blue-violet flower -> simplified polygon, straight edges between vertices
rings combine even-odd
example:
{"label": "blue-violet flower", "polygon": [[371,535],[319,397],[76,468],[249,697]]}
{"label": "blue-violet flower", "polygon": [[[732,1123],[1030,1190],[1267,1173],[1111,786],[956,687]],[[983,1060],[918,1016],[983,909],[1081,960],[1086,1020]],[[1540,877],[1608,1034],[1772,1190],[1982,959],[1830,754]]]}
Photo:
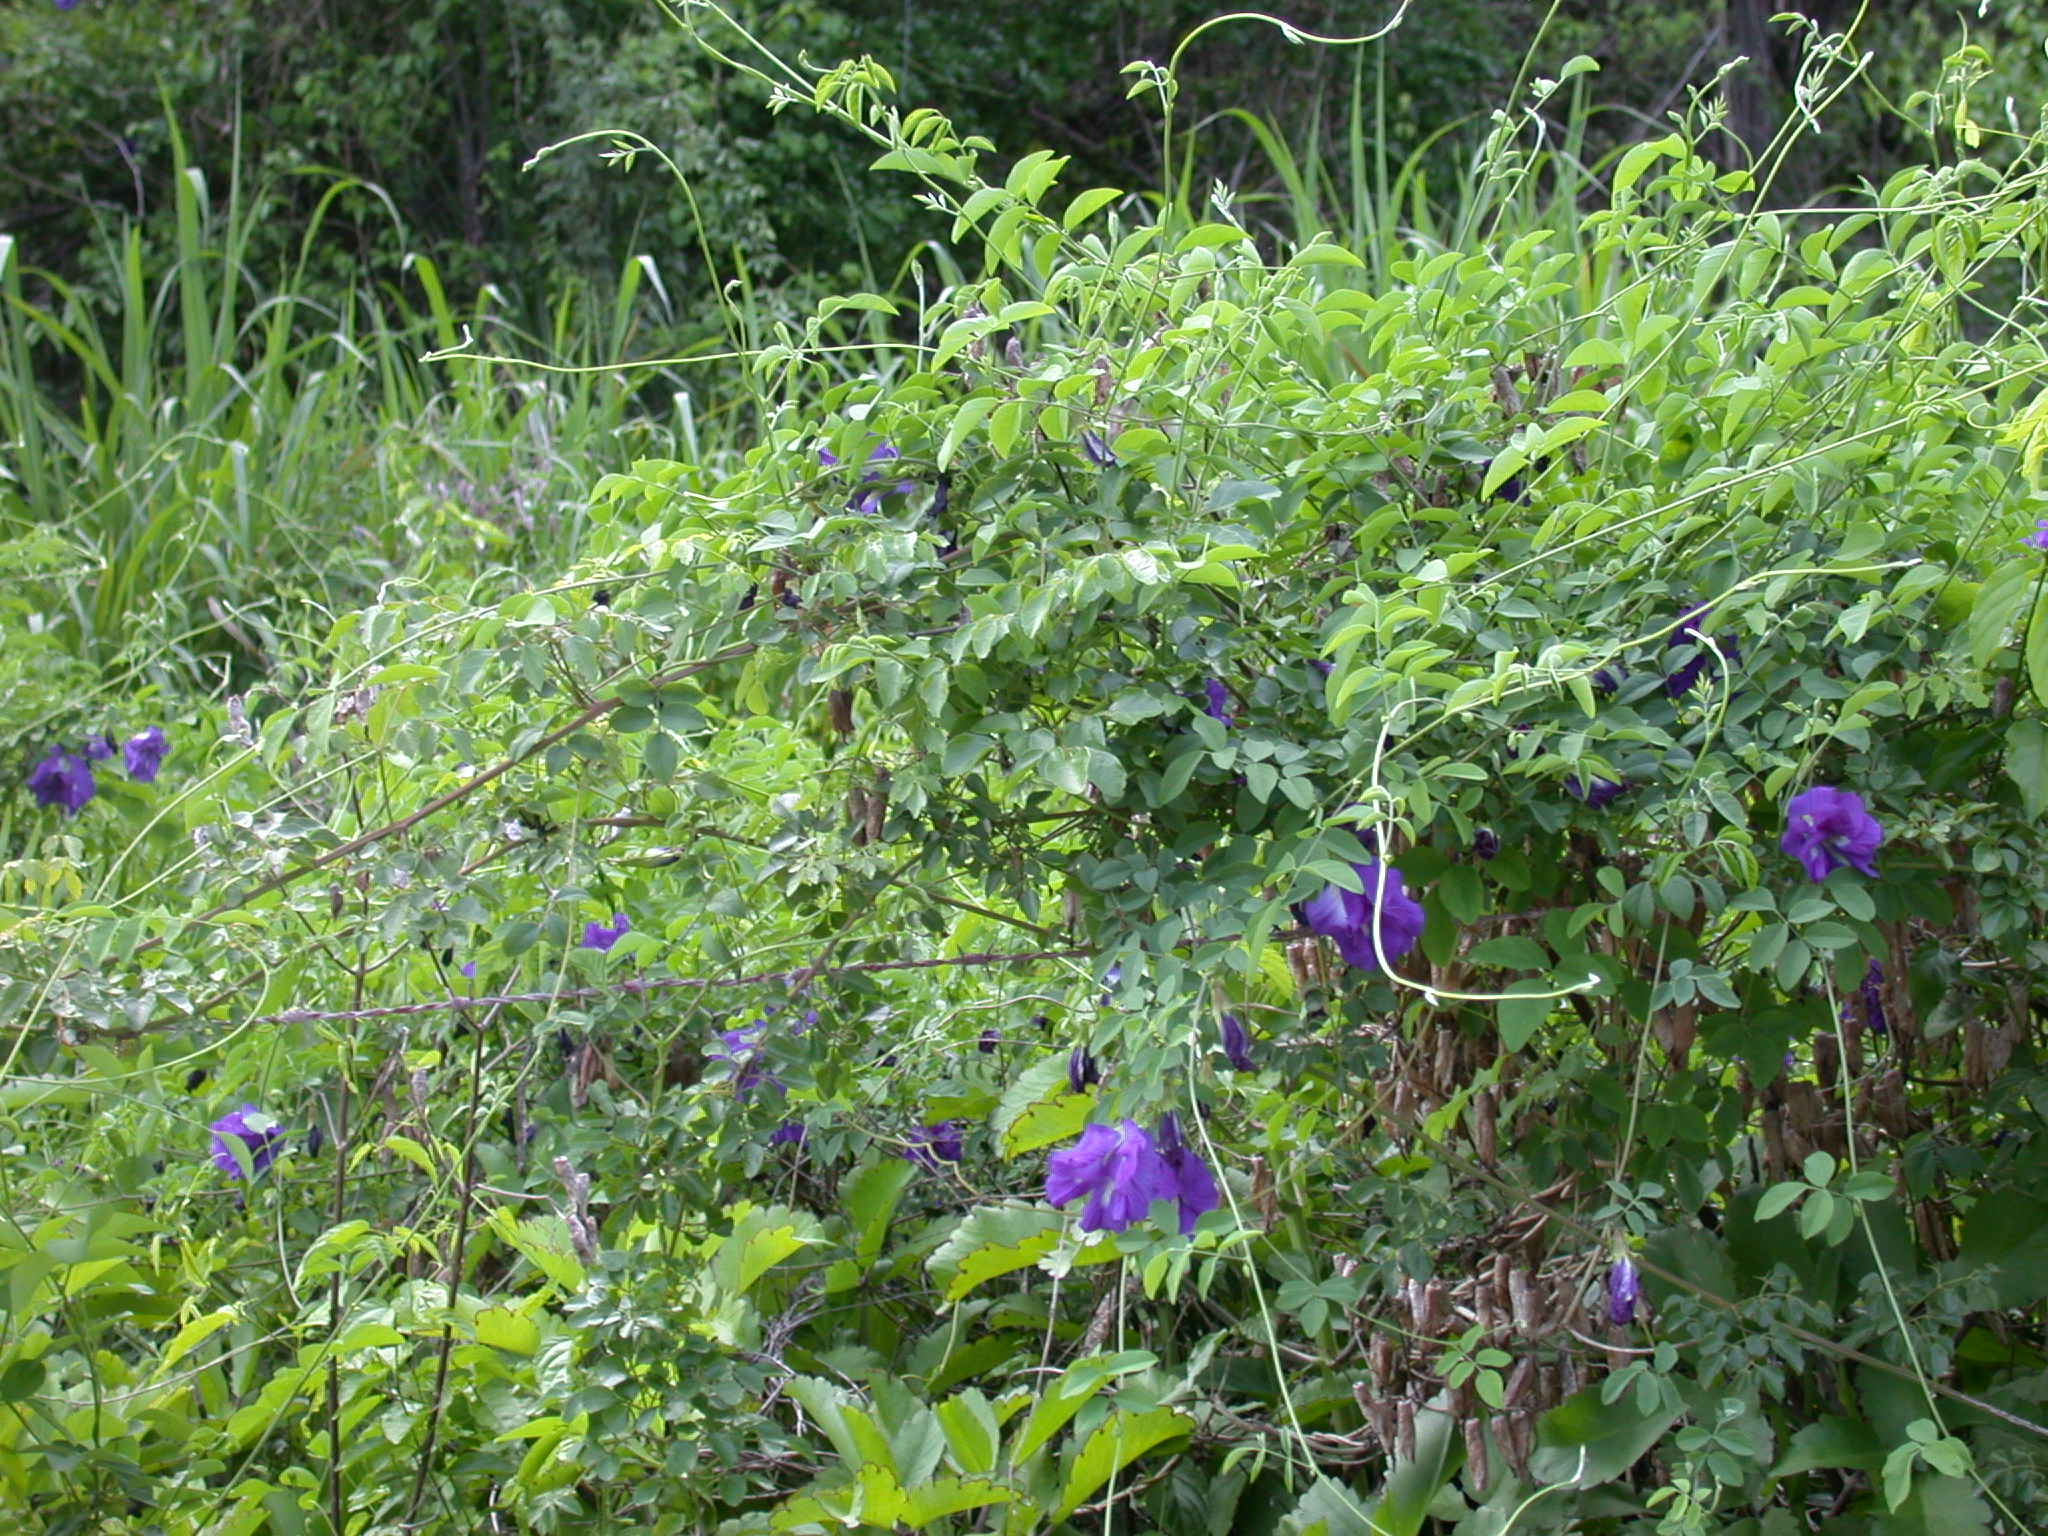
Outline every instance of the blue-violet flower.
{"label": "blue-violet flower", "polygon": [[1084,1128],[1074,1146],[1050,1154],[1046,1188],[1048,1202],[1060,1208],[1083,1196],[1087,1197],[1078,1217],[1081,1230],[1120,1232],[1146,1216],[1154,1200],[1178,1198],[1179,1188],[1174,1172],[1155,1149],[1151,1137],[1134,1122],[1126,1118],[1116,1127],[1092,1123]]}
{"label": "blue-violet flower", "polygon": [[235,1150],[235,1142],[241,1143],[251,1172],[260,1174],[270,1166],[275,1156],[275,1143],[282,1138],[282,1129],[273,1118],[262,1113],[252,1104],[245,1103],[209,1125],[211,1158],[217,1169],[228,1178],[241,1179],[243,1165]]}
{"label": "blue-violet flower", "polygon": [[612,926],[608,928],[593,920],[586,924],[580,947],[602,951],[609,951],[620,937],[630,930],[630,922],[624,913],[614,913]]}
{"label": "blue-violet flower", "polygon": [[918,1128],[912,1132],[909,1145],[903,1155],[912,1163],[929,1171],[937,1171],[940,1162],[959,1163],[963,1154],[962,1133],[957,1121],[944,1121]]}
{"label": "blue-violet flower", "polygon": [[154,782],[167,749],[167,740],[160,726],[152,725],[125,742],[122,749],[127,772],[134,781],[146,784]]}
{"label": "blue-violet flower", "polygon": [[1248,1032],[1234,1014],[1226,1013],[1221,1016],[1220,1025],[1221,1045],[1229,1066],[1235,1071],[1250,1072],[1256,1069],[1251,1053]]}
{"label": "blue-violet flower", "polygon": [[1883,840],[1883,829],[1865,806],[1860,794],[1827,786],[1814,786],[1793,797],[1786,807],[1786,824],[1780,840],[1781,851],[1799,860],[1810,880],[1820,882],[1835,868],[1850,867],[1875,878],[1874,853]]}
{"label": "blue-violet flower", "polygon": [[1640,1281],[1636,1268],[1630,1259],[1623,1257],[1612,1263],[1607,1278],[1608,1320],[1615,1326],[1625,1326],[1633,1322],[1637,1303],[1640,1296]]}
{"label": "blue-violet flower", "polygon": [[1405,892],[1402,876],[1394,868],[1370,861],[1352,866],[1364,890],[1355,893],[1333,884],[1300,906],[1301,918],[1311,930],[1333,940],[1344,961],[1358,969],[1377,970],[1406,954],[1420,938],[1425,920],[1422,907]]}
{"label": "blue-violet flower", "polygon": [[90,764],[83,756],[53,746],[49,756],[32,768],[27,781],[31,793],[40,806],[61,806],[69,814],[75,815],[96,794],[96,785]]}

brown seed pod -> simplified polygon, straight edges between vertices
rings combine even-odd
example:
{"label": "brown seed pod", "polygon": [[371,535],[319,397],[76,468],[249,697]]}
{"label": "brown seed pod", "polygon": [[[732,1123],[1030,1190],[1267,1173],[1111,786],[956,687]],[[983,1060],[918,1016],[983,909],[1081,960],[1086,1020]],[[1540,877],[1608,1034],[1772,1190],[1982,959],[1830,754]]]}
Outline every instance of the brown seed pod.
{"label": "brown seed pod", "polygon": [[1404,1285],[1403,1296],[1407,1306],[1411,1330],[1417,1337],[1428,1337],[1428,1300],[1423,1282],[1411,1278]]}
{"label": "brown seed pod", "polygon": [[1675,1070],[1682,1071],[1686,1069],[1696,1036],[1696,1008],[1690,1004],[1660,1010],[1653,1023],[1654,1032],[1668,1062]]}
{"label": "brown seed pod", "polygon": [[1483,1165],[1490,1167],[1497,1162],[1498,1112],[1492,1089],[1481,1089],[1474,1094],[1469,1109],[1475,1153]]}
{"label": "brown seed pod", "polygon": [[1416,1405],[1411,1399],[1403,1398],[1396,1404],[1396,1437],[1397,1455],[1401,1460],[1413,1462],[1416,1456]]}
{"label": "brown seed pod", "polygon": [[1484,1495],[1490,1480],[1484,1419],[1474,1417],[1464,1420],[1463,1430],[1467,1464],[1466,1468],[1468,1485],[1475,1494]]}
{"label": "brown seed pod", "polygon": [[1533,1438],[1530,1418],[1524,1413],[1497,1416],[1493,1421],[1496,1440],[1510,1469],[1518,1480],[1527,1481],[1529,1476],[1528,1457]]}
{"label": "brown seed pod", "polygon": [[1420,1330],[1426,1337],[1436,1337],[1442,1332],[1451,1315],[1451,1305],[1448,1289],[1439,1281],[1431,1280],[1423,1290],[1423,1323]]}
{"label": "brown seed pod", "polygon": [[1440,1023],[1437,1029],[1431,1083],[1439,1097],[1448,1098],[1460,1085],[1460,1075],[1458,1069],[1458,1054],[1459,1034],[1455,1027],[1446,1023]]}
{"label": "brown seed pod", "polygon": [[1510,1271],[1508,1280],[1511,1302],[1511,1311],[1517,1331],[1526,1336],[1533,1336],[1537,1333],[1538,1310],[1530,1275],[1519,1267]]}
{"label": "brown seed pod", "polygon": [[869,844],[883,840],[887,802],[885,791],[879,784],[876,789],[869,792],[866,798],[864,831]]}
{"label": "brown seed pod", "polygon": [[1372,1389],[1377,1396],[1386,1396],[1394,1382],[1398,1361],[1397,1349],[1393,1339],[1388,1333],[1375,1331],[1368,1347],[1367,1360]]}
{"label": "brown seed pod", "polygon": [[828,692],[826,702],[828,721],[833,731],[843,740],[853,734],[854,725],[851,690],[843,688],[834,688]]}
{"label": "brown seed pod", "polygon": [[1263,1230],[1269,1230],[1277,1223],[1279,1218],[1276,1181],[1270,1168],[1263,1158],[1254,1159],[1251,1195],[1251,1204]]}
{"label": "brown seed pod", "polygon": [[1517,1363],[1507,1379],[1503,1391],[1503,1402],[1511,1407],[1524,1405],[1526,1395],[1539,1378],[1534,1357],[1525,1355]]}

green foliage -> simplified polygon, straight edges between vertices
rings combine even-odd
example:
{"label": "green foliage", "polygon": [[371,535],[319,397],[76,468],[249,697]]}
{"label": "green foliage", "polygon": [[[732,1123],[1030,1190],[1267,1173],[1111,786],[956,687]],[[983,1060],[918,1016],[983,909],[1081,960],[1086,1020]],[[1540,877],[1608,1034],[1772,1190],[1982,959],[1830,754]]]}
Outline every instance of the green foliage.
{"label": "green foliage", "polygon": [[[483,596],[413,575],[332,624],[320,687],[253,686],[234,709],[190,708],[161,779],[78,814],[17,810],[0,968],[15,1030],[7,1082],[0,1506],[64,1529],[147,1515],[164,1530],[790,1531],[1793,1532],[2024,1531],[2048,1512],[2039,983],[2048,882],[2034,774],[2048,693],[2025,437],[2044,362],[2038,337],[1981,311],[1985,289],[2039,296],[2038,161],[1904,170],[1863,206],[1799,217],[1750,206],[1753,177],[1709,162],[1692,119],[1618,157],[1593,208],[1539,195],[1548,82],[1494,120],[1464,216],[1427,239],[1273,241],[1229,200],[1072,188],[1053,153],[989,172],[991,145],[932,111],[903,111],[872,59],[815,74],[721,30],[750,87],[856,132],[950,224],[947,286],[840,296],[750,350],[768,412],[742,455],[644,458],[598,484],[574,565]],[[1043,1201],[1044,1153],[1082,1125],[1172,1111],[1222,1187],[1218,1210],[1091,1233]],[[1347,968],[1296,910],[1373,856],[1422,901],[1420,941],[1383,971]],[[1854,789],[1884,826],[1876,872],[1807,873],[1778,846],[1790,795],[1815,783]],[[244,1102],[284,1127],[271,1166],[207,1157],[207,1125]],[[1224,1012],[1252,1026],[1250,1071],[1217,1050]],[[1602,1284],[1625,1254],[1643,1297]]]}

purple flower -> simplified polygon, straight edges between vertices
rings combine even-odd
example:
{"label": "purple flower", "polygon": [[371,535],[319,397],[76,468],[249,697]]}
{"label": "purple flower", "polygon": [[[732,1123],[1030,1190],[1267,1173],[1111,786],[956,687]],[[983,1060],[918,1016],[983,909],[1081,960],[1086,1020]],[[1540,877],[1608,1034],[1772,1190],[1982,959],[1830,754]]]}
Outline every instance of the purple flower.
{"label": "purple flower", "polygon": [[1354,893],[1332,883],[1299,908],[1303,922],[1313,931],[1333,940],[1345,962],[1359,969],[1377,970],[1406,954],[1420,938],[1425,922],[1422,906],[1406,894],[1400,872],[1376,861],[1352,866],[1364,890]]}
{"label": "purple flower", "polygon": [[1233,719],[1229,712],[1230,695],[1226,687],[1219,679],[1211,678],[1203,683],[1206,702],[1204,713],[1228,729],[1233,725]]}
{"label": "purple flower", "polygon": [[1154,1200],[1179,1198],[1180,1190],[1174,1171],[1158,1153],[1146,1131],[1127,1118],[1117,1128],[1099,1124],[1086,1125],[1074,1146],[1054,1153],[1049,1157],[1046,1190],[1048,1202],[1060,1208],[1086,1195],[1079,1217],[1080,1230],[1120,1232],[1147,1216]]}
{"label": "purple flower", "polygon": [[[853,495],[846,504],[848,510],[870,515],[880,510],[884,490],[877,489]],[[899,457],[898,451],[886,442],[881,442],[868,455],[869,464],[893,460]],[[821,465],[830,468],[839,466],[842,461],[828,449],[820,448],[818,454]],[[861,475],[861,485],[867,485],[881,480],[881,471],[871,469]],[[903,481],[895,485],[893,493],[906,494],[914,488],[913,482]]]}
{"label": "purple flower", "polygon": [[1884,1007],[1882,993],[1883,971],[1879,962],[1873,958],[1868,964],[1865,976],[1859,988],[1859,993],[1864,1009],[1865,1022],[1871,1033],[1880,1036],[1888,1035],[1888,1021]]}
{"label": "purple flower", "polygon": [[730,1069],[735,1098],[744,1099],[764,1083],[779,1093],[786,1091],[781,1081],[770,1072],[762,1059],[763,1049],[760,1036],[766,1027],[766,1019],[755,1019],[742,1027],[719,1032],[718,1039],[723,1048],[707,1052],[707,1061],[725,1063]]}
{"label": "purple flower", "polygon": [[1113,452],[1105,441],[1092,430],[1084,430],[1081,435],[1081,450],[1088,462],[1099,469],[1114,467],[1118,462]]}
{"label": "purple flower", "polygon": [[1071,1053],[1068,1066],[1068,1078],[1071,1094],[1082,1094],[1101,1081],[1101,1074],[1093,1056],[1083,1047],[1076,1046]]}
{"label": "purple flower", "polygon": [[580,947],[606,952],[610,950],[619,938],[629,931],[631,925],[625,914],[615,912],[612,926],[608,928],[593,920],[586,924]]}
{"label": "purple flower", "polygon": [[2036,531],[2021,538],[2021,544],[2025,547],[2044,553],[2048,553],[2048,519],[2042,519],[2037,522]]}
{"label": "purple flower", "polygon": [[804,1145],[807,1135],[806,1127],[799,1121],[790,1120],[782,1122],[769,1138],[769,1145],[793,1145],[800,1148]]}
{"label": "purple flower", "polygon": [[983,1031],[977,1043],[977,1050],[983,1054],[994,1054],[1002,1044],[1001,1032],[991,1026]]}
{"label": "purple flower", "polygon": [[117,750],[111,736],[102,735],[89,740],[84,749],[84,756],[91,761],[101,761],[111,758]]}
{"label": "purple flower", "polygon": [[1575,776],[1568,776],[1564,781],[1564,787],[1569,794],[1584,801],[1592,809],[1601,809],[1610,804],[1626,792],[1629,786],[1626,780],[1616,781],[1598,777],[1592,779],[1589,787],[1582,786],[1580,779]]}
{"label": "purple flower", "polygon": [[245,1103],[209,1125],[211,1159],[222,1174],[234,1180],[242,1177],[242,1162],[235,1151],[235,1142],[240,1141],[252,1173],[260,1174],[270,1166],[275,1154],[275,1144],[282,1136],[282,1131],[274,1119],[262,1113],[252,1104]]}
{"label": "purple flower", "polygon": [[1220,1201],[1219,1192],[1213,1175],[1203,1160],[1182,1142],[1176,1115],[1169,1113],[1161,1117],[1157,1141],[1159,1155],[1169,1169],[1172,1180],[1172,1196],[1179,1204],[1179,1229],[1182,1236],[1191,1234],[1201,1214],[1218,1207]]}
{"label": "purple flower", "polygon": [[1592,687],[1601,694],[1611,694],[1617,691],[1627,674],[1619,668],[1612,668],[1603,666],[1593,673],[1590,680]]}
{"label": "purple flower", "polygon": [[909,1146],[903,1154],[907,1160],[929,1171],[937,1171],[941,1162],[958,1163],[963,1156],[962,1133],[957,1122],[945,1121],[921,1127],[911,1133]]}
{"label": "purple flower", "polygon": [[1691,648],[1693,655],[1668,675],[1666,685],[1668,696],[1678,698],[1693,687],[1707,666],[1710,652],[1718,652],[1729,664],[1740,660],[1740,650],[1731,638],[1709,636],[1693,622],[1706,612],[1709,605],[1701,604],[1682,615],[1679,625],[1667,641],[1667,653]]}
{"label": "purple flower", "polygon": [[1496,832],[1489,828],[1482,827],[1475,830],[1471,844],[1471,852],[1481,861],[1489,861],[1497,857],[1501,849],[1500,840]]}
{"label": "purple flower", "polygon": [[1640,1282],[1636,1268],[1630,1259],[1624,1257],[1617,1260],[1611,1265],[1606,1281],[1609,1323],[1618,1326],[1625,1326],[1633,1322],[1636,1305],[1640,1296]]}
{"label": "purple flower", "polygon": [[75,815],[96,794],[96,785],[90,764],[84,757],[52,746],[49,756],[35,766],[28,775],[27,785],[38,804],[45,807],[60,806],[69,814]]}
{"label": "purple flower", "polygon": [[1234,1014],[1226,1013],[1221,1016],[1220,1025],[1221,1045],[1229,1066],[1235,1071],[1250,1072],[1256,1069],[1251,1053],[1248,1032]]}
{"label": "purple flower", "polygon": [[146,784],[154,782],[167,749],[167,740],[160,726],[152,725],[125,742],[122,749],[127,772],[134,781]]}
{"label": "purple flower", "polygon": [[1798,859],[1810,880],[1820,882],[1835,868],[1853,867],[1868,876],[1875,877],[1874,852],[1883,840],[1883,829],[1867,810],[1859,793],[1826,786],[1813,786],[1793,798],[1786,807],[1786,825],[1780,840],[1781,851]]}

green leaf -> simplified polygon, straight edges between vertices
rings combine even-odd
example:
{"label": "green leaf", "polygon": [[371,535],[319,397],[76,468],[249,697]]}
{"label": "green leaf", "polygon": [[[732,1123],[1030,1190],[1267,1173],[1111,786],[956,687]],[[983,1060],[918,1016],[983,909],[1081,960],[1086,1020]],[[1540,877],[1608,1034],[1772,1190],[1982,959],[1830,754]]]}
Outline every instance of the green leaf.
{"label": "green leaf", "polygon": [[1765,1191],[1757,1203],[1756,1216],[1758,1220],[1770,1220],[1783,1212],[1809,1192],[1806,1185],[1788,1182],[1775,1185]]}
{"label": "green leaf", "polygon": [[1437,893],[1449,915],[1461,926],[1469,926],[1483,914],[1486,906],[1486,897],[1483,880],[1478,871],[1469,865],[1457,864],[1444,871],[1437,884]]}
{"label": "green leaf", "polygon": [[479,1343],[520,1355],[530,1356],[537,1352],[541,1343],[541,1330],[530,1317],[508,1306],[498,1305],[481,1309],[475,1317],[475,1334]]}
{"label": "green leaf", "polygon": [[1886,1453],[1874,1429],[1863,1422],[1832,1416],[1824,1416],[1794,1432],[1780,1460],[1770,1469],[1770,1478],[1779,1479],[1810,1470],[1848,1468],[1869,1472],[1878,1470]]}
{"label": "green leaf", "polygon": [[1498,1030],[1504,1050],[1515,1051],[1525,1046],[1548,1017],[1553,1007],[1553,999],[1546,995],[1557,989],[1549,979],[1530,979],[1513,982],[1507,989],[1508,994],[1496,1004]]}
{"label": "green leaf", "polygon": [[731,1295],[743,1295],[764,1273],[805,1246],[822,1240],[816,1233],[816,1218],[781,1207],[769,1207],[750,1212],[736,1224],[732,1234],[722,1243],[712,1261],[712,1277]]}
{"label": "green leaf", "polygon": [[1538,1447],[1530,1457],[1530,1474],[1538,1484],[1567,1484],[1585,1489],[1617,1479],[1659,1440],[1678,1415],[1679,1405],[1643,1411],[1633,1392],[1610,1404],[1601,1402],[1601,1387],[1594,1385],[1581,1390],[1538,1418]]}
{"label": "green leaf", "polygon": [[944,1477],[922,1484],[905,1495],[897,1520],[913,1529],[920,1529],[938,1519],[965,1511],[1010,1502],[1018,1496],[1015,1490],[985,1478],[962,1478]]}
{"label": "green leaf", "polygon": [[956,1302],[985,1281],[1035,1265],[1059,1244],[1066,1224],[1064,1216],[1046,1209],[1016,1206],[983,1206],[972,1211],[927,1261],[928,1274],[942,1285],[945,1299]]}
{"label": "green leaf", "polygon": [[1077,194],[1068,204],[1061,221],[1064,228],[1071,233],[1095,213],[1123,195],[1120,189],[1110,188],[1092,188]]}
{"label": "green leaf", "polygon": [[[2006,773],[2020,793],[2025,814],[2029,821],[2038,821],[2048,809],[2048,726],[2038,719],[2025,718],[2011,722],[2007,729],[2004,762]],[[2039,673],[2033,673],[2034,685],[2038,691],[2042,680]],[[2048,626],[2043,626],[2043,632],[2048,634]]]}
{"label": "green leaf", "polygon": [[1157,1408],[1140,1414],[1115,1409],[1086,1439],[1073,1460],[1055,1519],[1064,1519],[1099,1489],[1138,1458],[1159,1444],[1193,1433],[1193,1419],[1172,1408]]}
{"label": "green leaf", "polygon": [[1389,1472],[1384,1489],[1369,1511],[1372,1530],[1385,1536],[1418,1536],[1438,1493],[1455,1472],[1463,1449],[1457,1437],[1457,1421],[1449,1414],[1431,1407],[1418,1410],[1415,1421],[1415,1456],[1396,1461]]}
{"label": "green leaf", "polygon": [[40,1359],[17,1359],[8,1364],[0,1374],[0,1402],[15,1404],[23,1402],[32,1397],[41,1389],[47,1374],[45,1363]]}
{"label": "green leaf", "polygon": [[994,1468],[1000,1437],[1000,1426],[985,1395],[975,1388],[968,1388],[934,1407],[934,1413],[958,1466],[965,1472],[972,1474],[986,1473]]}
{"label": "green leaf", "polygon": [[1078,1135],[1094,1102],[1093,1095],[1067,1093],[1068,1063],[1066,1056],[1057,1053],[1044,1057],[1019,1074],[1004,1093],[991,1118],[991,1129],[1008,1158]]}
{"label": "green leaf", "polygon": [[859,1266],[865,1270],[879,1256],[889,1225],[904,1190],[916,1174],[915,1166],[903,1158],[890,1157],[858,1167],[840,1184],[839,1199],[853,1232],[853,1248]]}

